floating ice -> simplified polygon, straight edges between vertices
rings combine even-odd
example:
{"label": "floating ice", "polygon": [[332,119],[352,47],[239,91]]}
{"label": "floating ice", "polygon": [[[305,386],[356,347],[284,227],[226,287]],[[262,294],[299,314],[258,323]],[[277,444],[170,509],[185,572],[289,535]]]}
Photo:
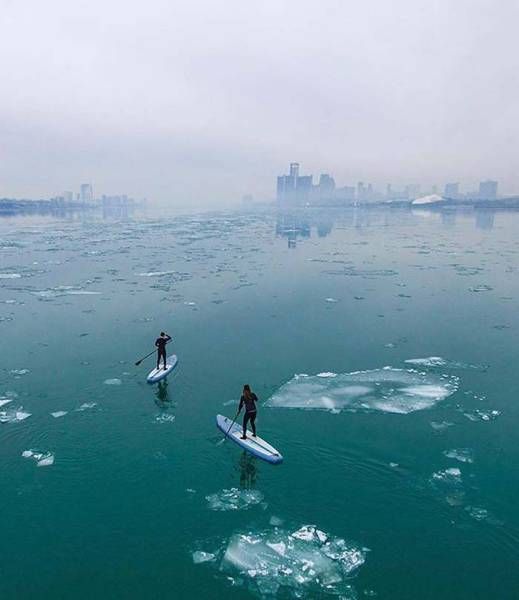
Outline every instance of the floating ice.
{"label": "floating ice", "polygon": [[490,421],[495,420],[499,415],[500,417],[501,412],[497,410],[484,410],[476,409],[470,412],[465,412],[463,413],[465,417],[472,421]]}
{"label": "floating ice", "polygon": [[460,468],[452,467],[433,473],[429,480],[430,484],[439,492],[445,495],[446,502],[452,506],[458,506],[463,504],[465,499],[465,493],[463,488],[462,474]]}
{"label": "floating ice", "polygon": [[405,363],[411,364],[413,365],[430,367],[445,366],[447,362],[444,358],[435,356],[430,356],[432,357],[409,359],[405,360]]}
{"label": "floating ice", "polygon": [[57,418],[59,418],[64,416],[69,412],[67,411],[57,411],[50,413],[52,417]]}
{"label": "floating ice", "polygon": [[1,407],[11,402],[12,402],[12,398],[0,397],[0,407]]}
{"label": "floating ice", "polygon": [[161,277],[174,274],[176,272],[171,270],[172,271],[158,271],[142,272],[138,274],[139,276],[146,277]]}
{"label": "floating ice", "polygon": [[380,369],[341,374],[298,375],[278,389],[266,402],[266,406],[278,408],[293,408],[336,411],[345,410],[359,410],[378,411],[403,414],[430,408],[456,391],[458,387],[458,380],[455,376],[438,375],[422,372],[385,367]]}
{"label": "floating ice", "polygon": [[45,452],[37,450],[27,450],[22,452],[22,457],[27,458],[31,458],[35,460],[38,467],[50,466],[53,465],[55,457],[53,453],[49,452]]}
{"label": "floating ice", "polygon": [[75,409],[75,411],[80,412],[93,408],[98,404],[95,402],[91,402],[89,403],[85,403],[81,404],[78,408]]}
{"label": "floating ice", "polygon": [[338,303],[339,301],[338,299],[331,297],[325,299],[325,302],[330,303]]}
{"label": "floating ice", "polygon": [[193,562],[196,564],[204,563],[205,562],[212,561],[216,559],[215,555],[211,553],[200,551],[196,551],[192,553]]}
{"label": "floating ice", "polygon": [[117,378],[112,378],[110,379],[106,379],[104,382],[104,384],[109,385],[121,385],[122,383],[121,379]]}
{"label": "floating ice", "polygon": [[478,292],[491,291],[494,289],[490,286],[485,284],[480,284],[482,285],[479,285],[469,288],[469,291],[474,292]]}
{"label": "floating ice", "polygon": [[22,277],[22,275],[18,273],[0,273],[0,279],[17,279]]}
{"label": "floating ice", "polygon": [[473,451],[468,448],[460,448],[454,449],[444,451],[443,453],[447,458],[451,458],[463,463],[473,463]]}
{"label": "floating ice", "polygon": [[18,409],[12,409],[4,411],[0,411],[0,423],[6,423],[22,421],[31,416],[31,413],[26,413],[28,412],[23,411],[23,407],[19,407]]}
{"label": "floating ice", "polygon": [[456,369],[472,369],[485,371],[488,367],[488,365],[472,364],[449,360],[438,356],[431,356],[431,357],[407,359],[404,362],[412,365],[426,367],[446,367]]}
{"label": "floating ice", "polygon": [[155,421],[163,423],[169,422],[173,422],[175,419],[175,415],[173,415],[166,413],[161,413],[155,417]]}
{"label": "floating ice", "polygon": [[30,372],[28,368],[27,370],[26,368],[24,369],[14,369],[10,370],[10,373],[18,376],[22,376],[27,374]]}
{"label": "floating ice", "polygon": [[226,546],[219,569],[235,584],[241,584],[261,598],[308,598],[323,597],[323,594],[337,596],[345,600],[356,597],[355,592],[351,585],[351,578],[355,572],[365,561],[365,551],[341,538],[334,538],[312,526],[304,526],[291,534],[278,528],[264,530],[259,532],[239,533],[232,535]]}
{"label": "floating ice", "polygon": [[224,489],[219,492],[206,496],[208,503],[210,509],[216,511],[230,511],[247,509],[262,502],[264,497],[260,491],[247,489],[243,490],[235,488]]}
{"label": "floating ice", "polygon": [[432,421],[430,424],[433,429],[438,431],[442,431],[454,425],[452,422],[444,421],[440,422]]}

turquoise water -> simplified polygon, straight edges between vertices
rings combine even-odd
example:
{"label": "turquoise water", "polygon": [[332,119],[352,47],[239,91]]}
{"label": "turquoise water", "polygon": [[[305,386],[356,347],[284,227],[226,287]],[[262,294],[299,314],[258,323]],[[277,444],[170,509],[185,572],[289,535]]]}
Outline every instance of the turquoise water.
{"label": "turquoise water", "polygon": [[[170,215],[138,214],[125,218],[13,218],[0,221],[0,386],[1,518],[0,594],[2,598],[349,598],[517,598],[519,586],[519,487],[517,337],[519,322],[519,213],[453,214],[372,211],[286,214],[267,212]],[[214,421],[217,412],[232,416],[243,384],[249,382],[260,398],[258,432],[284,454],[284,464],[274,467],[248,456],[230,441],[223,443]],[[149,351],[162,328],[172,335],[180,366],[164,387],[145,383],[153,358],[135,368],[134,362]]]}

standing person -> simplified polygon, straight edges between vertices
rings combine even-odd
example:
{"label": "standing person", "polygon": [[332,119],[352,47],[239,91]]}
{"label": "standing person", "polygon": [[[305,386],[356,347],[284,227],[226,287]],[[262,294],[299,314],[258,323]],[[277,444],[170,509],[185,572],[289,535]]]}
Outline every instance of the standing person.
{"label": "standing person", "polygon": [[155,345],[157,348],[157,371],[159,368],[161,358],[163,359],[164,369],[166,371],[166,344],[173,338],[164,332],[161,332],[159,337],[155,340]]}
{"label": "standing person", "polygon": [[257,414],[256,402],[258,401],[256,394],[251,391],[250,386],[246,384],[243,388],[243,392],[240,400],[238,413],[238,415],[244,405],[245,409],[245,412],[243,420],[243,434],[240,439],[247,439],[246,435],[248,422],[250,422],[253,433],[253,437],[256,437],[256,429],[255,422]]}

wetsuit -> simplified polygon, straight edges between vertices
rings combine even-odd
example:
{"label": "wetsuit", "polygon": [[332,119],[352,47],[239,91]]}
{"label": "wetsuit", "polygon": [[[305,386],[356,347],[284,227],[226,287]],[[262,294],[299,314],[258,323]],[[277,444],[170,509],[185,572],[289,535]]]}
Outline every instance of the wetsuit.
{"label": "wetsuit", "polygon": [[245,412],[243,420],[243,437],[247,436],[246,435],[247,427],[248,422],[250,421],[251,426],[254,437],[256,435],[256,431],[255,422],[257,414],[256,403],[258,399],[254,393],[251,393],[249,397],[242,395],[240,400],[239,409],[240,411],[244,405],[245,407]]}
{"label": "wetsuit", "polygon": [[157,348],[157,369],[159,369],[160,361],[162,357],[164,366],[166,369],[166,345],[168,341],[172,339],[170,335],[165,335],[167,336],[157,338],[155,345]]}

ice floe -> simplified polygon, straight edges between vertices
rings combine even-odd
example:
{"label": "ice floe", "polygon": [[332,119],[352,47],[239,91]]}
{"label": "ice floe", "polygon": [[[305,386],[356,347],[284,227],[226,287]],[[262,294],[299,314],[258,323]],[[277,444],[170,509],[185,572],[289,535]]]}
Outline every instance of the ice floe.
{"label": "ice floe", "polygon": [[306,525],[291,533],[277,527],[253,532],[237,533],[231,536],[220,552],[203,553],[204,558],[211,553],[217,558],[204,561],[214,563],[233,585],[242,586],[261,598],[314,598],[328,596],[337,596],[344,600],[356,598],[356,593],[352,585],[352,578],[358,568],[365,562],[366,550],[346,541],[341,538],[333,537],[311,525]]}
{"label": "ice floe", "polygon": [[162,423],[172,422],[176,419],[175,415],[170,414],[166,413],[161,413],[155,417],[155,421]]}
{"label": "ice floe", "polygon": [[458,461],[464,463],[473,463],[474,459],[473,458],[473,451],[468,448],[458,448],[456,449],[447,450],[443,452],[444,456]]}
{"label": "ice floe", "polygon": [[472,411],[464,412],[463,411],[463,415],[467,418],[472,421],[491,421],[495,419],[500,416],[501,412],[497,410],[484,410],[476,409]]}
{"label": "ice floe", "polygon": [[109,385],[120,385],[122,384],[122,380],[118,378],[112,378],[110,379],[106,379],[104,382],[104,384]]}
{"label": "ice floe", "polygon": [[465,503],[465,492],[463,488],[463,484],[462,473],[460,469],[455,466],[433,473],[429,481],[433,488],[434,488],[440,493],[444,495],[446,502],[452,506],[459,506]]}
{"label": "ice floe", "polygon": [[216,493],[205,496],[210,509],[216,511],[231,511],[248,509],[255,505],[259,504],[263,501],[264,495],[258,490],[231,488],[229,489],[224,489]]}
{"label": "ice floe", "polygon": [[69,412],[67,411],[57,411],[50,413],[52,417],[57,418],[59,418],[64,416]]}
{"label": "ice floe", "polygon": [[266,406],[278,408],[292,408],[336,411],[347,410],[363,410],[405,414],[430,408],[439,402],[444,400],[458,389],[458,377],[425,373],[409,369],[408,370],[385,367],[381,369],[340,374],[324,373],[317,375],[298,375],[278,389],[266,402]]}
{"label": "ice floe", "polygon": [[436,422],[438,421],[434,421],[430,422],[431,427],[436,431],[443,431],[448,428],[453,426],[455,424],[454,423],[446,421]]}
{"label": "ice floe", "polygon": [[38,467],[50,466],[54,464],[55,457],[53,453],[36,450],[31,450],[22,451],[22,457],[26,458],[30,458],[36,461]]}
{"label": "ice floe", "polygon": [[484,371],[488,369],[488,365],[473,364],[450,360],[437,356],[431,356],[429,357],[408,359],[403,362],[415,366],[435,368],[438,367],[445,367],[455,369],[471,369]]}
{"label": "ice floe", "polygon": [[8,423],[22,421],[26,419],[31,416],[31,413],[25,412],[21,406],[17,409],[9,409],[4,411],[0,411],[0,423]]}
{"label": "ice floe", "polygon": [[202,551],[196,551],[192,553],[193,563],[198,564],[210,561],[213,561],[217,558],[214,554]]}
{"label": "ice floe", "polygon": [[95,402],[91,402],[89,403],[85,403],[81,404],[78,408],[75,409],[76,412],[82,412],[86,410],[94,408],[98,404]]}

